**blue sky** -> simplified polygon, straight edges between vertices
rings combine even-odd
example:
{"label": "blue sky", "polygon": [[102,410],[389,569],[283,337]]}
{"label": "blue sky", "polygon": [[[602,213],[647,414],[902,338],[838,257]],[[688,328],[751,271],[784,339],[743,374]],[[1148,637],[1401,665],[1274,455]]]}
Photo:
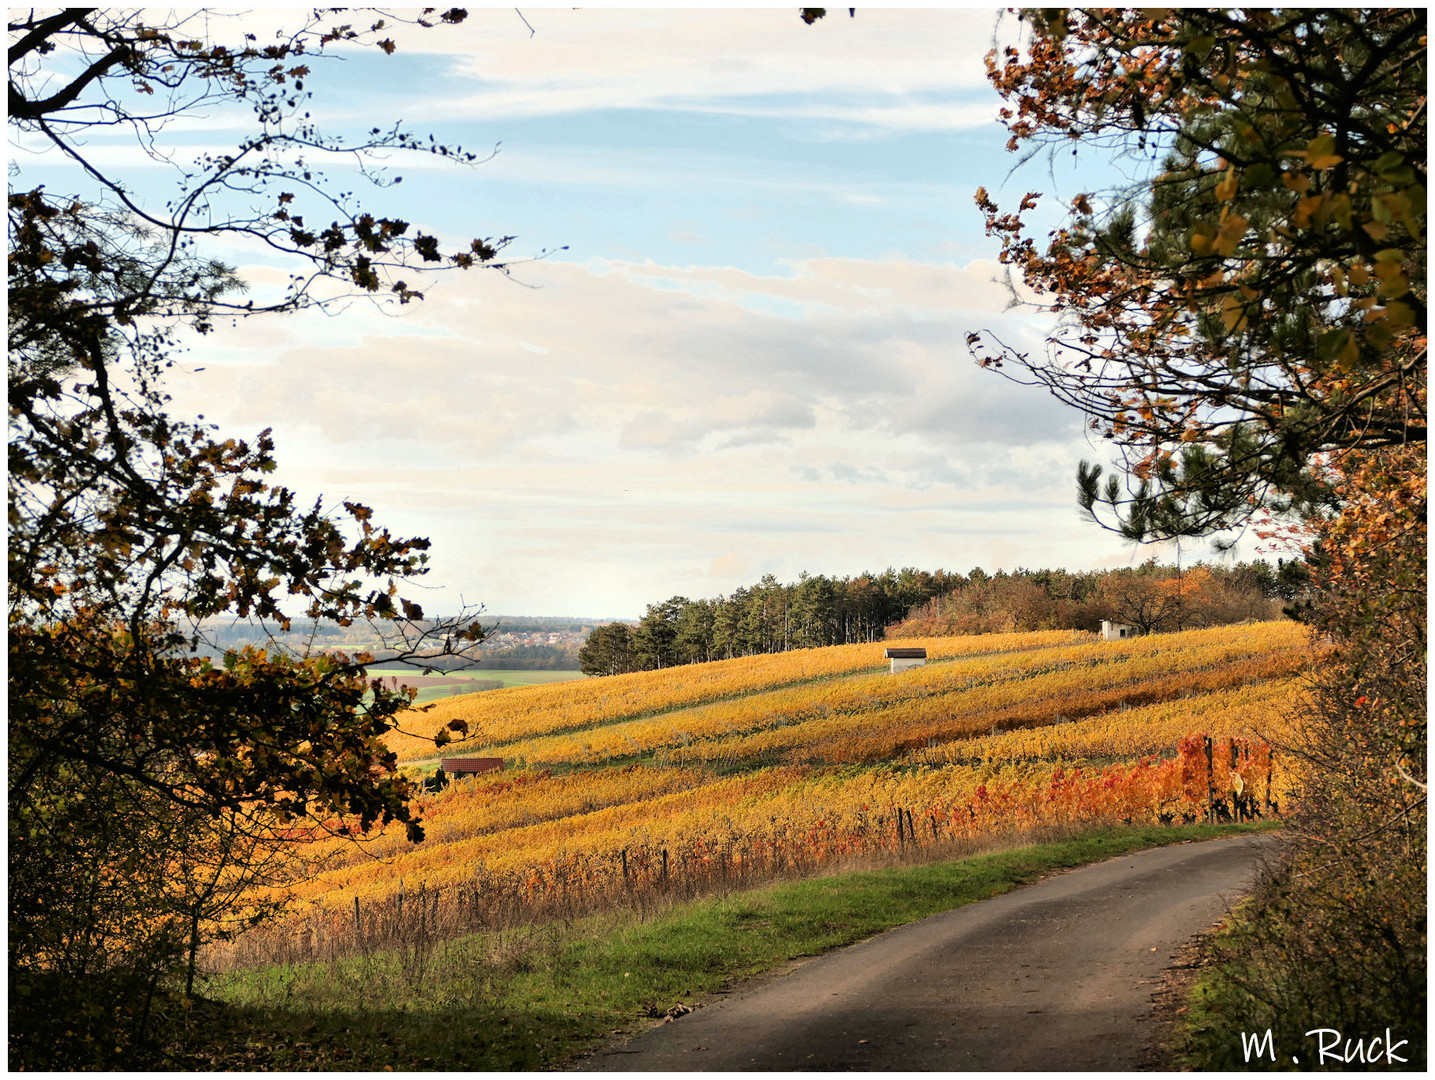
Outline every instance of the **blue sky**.
{"label": "blue sky", "polygon": [[[949,569],[1125,565],[1150,555],[1079,519],[1073,495],[1077,461],[1107,457],[1083,436],[1081,421],[1042,394],[977,370],[962,344],[967,330],[995,329],[1011,342],[1039,348],[1044,322],[1029,311],[1011,310],[971,195],[982,184],[1013,205],[1029,187],[1069,200],[1077,181],[1036,161],[1015,178],[981,60],[998,28],[995,10],[837,9],[810,28],[790,9],[597,9],[509,8],[475,8],[462,27],[395,32],[396,54],[352,50],[310,77],[314,114],[331,133],[404,120],[409,128],[496,157],[470,169],[428,158],[392,161],[403,183],[368,200],[448,238],[513,234],[514,281],[489,273],[444,276],[401,318],[359,302],[340,314],[254,322],[195,342],[173,387],[177,409],[201,412],[233,435],[274,427],[284,481],[308,498],[362,500],[393,530],[434,540],[429,611],[483,602],[491,613],[632,616],[669,595],[716,596],[770,573],[791,581],[803,570],[840,576],[897,565]],[[244,127],[219,112],[164,134],[179,155],[236,142]],[[276,269],[250,250],[225,251],[257,291],[274,284]],[[140,192],[163,192],[163,172],[148,164],[126,172]]]}

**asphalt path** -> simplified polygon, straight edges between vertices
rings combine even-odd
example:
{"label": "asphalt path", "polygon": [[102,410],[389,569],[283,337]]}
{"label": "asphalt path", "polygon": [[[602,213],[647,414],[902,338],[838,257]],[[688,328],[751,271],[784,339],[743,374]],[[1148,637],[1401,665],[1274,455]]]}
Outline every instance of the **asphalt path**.
{"label": "asphalt path", "polygon": [[580,1069],[618,1071],[1130,1070],[1148,1061],[1158,1029],[1151,1021],[1152,995],[1162,972],[1188,938],[1222,920],[1232,901],[1249,888],[1262,861],[1273,854],[1277,838],[1264,834],[1154,848],[1063,873],[993,899],[965,906],[878,935],[854,946],[794,965],[772,978],[734,992],[586,1060]]}

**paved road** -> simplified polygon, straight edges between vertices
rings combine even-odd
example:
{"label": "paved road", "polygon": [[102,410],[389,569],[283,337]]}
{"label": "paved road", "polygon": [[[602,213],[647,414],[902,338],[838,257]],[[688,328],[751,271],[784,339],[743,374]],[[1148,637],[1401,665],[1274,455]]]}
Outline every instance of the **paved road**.
{"label": "paved road", "polygon": [[1067,872],[1006,895],[946,912],[804,963],[761,985],[731,994],[584,1062],[584,1069],[621,1071],[768,1070],[1077,1070],[1139,1068],[1150,1049],[1154,1027],[1144,1022],[1158,976],[1187,938],[1221,920],[1231,899],[1248,888],[1263,857],[1273,853],[1274,836],[1259,835],[1156,848]]}

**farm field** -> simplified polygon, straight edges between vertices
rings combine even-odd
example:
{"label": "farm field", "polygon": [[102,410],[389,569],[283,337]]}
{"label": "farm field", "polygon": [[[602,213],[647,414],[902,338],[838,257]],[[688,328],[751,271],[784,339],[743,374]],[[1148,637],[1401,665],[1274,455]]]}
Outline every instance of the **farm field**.
{"label": "farm field", "polygon": [[402,725],[413,737],[395,733],[389,740],[401,762],[434,759],[433,734],[454,719],[465,720],[472,734],[468,739],[451,743],[444,753],[468,752],[562,732],[580,732],[697,705],[858,674],[870,675],[885,671],[884,648],[898,644],[925,644],[933,661],[969,656],[996,656],[1007,652],[1076,643],[1084,637],[1068,630],[1039,633],[932,639],[920,642],[887,642],[793,651],[620,675],[527,691],[509,690],[481,698],[464,696],[444,703]]}
{"label": "farm field", "polygon": [[424,674],[412,668],[377,666],[368,669],[369,677],[383,679],[397,685],[412,686],[417,691],[413,704],[426,705],[452,696],[516,686],[546,685],[552,683],[579,680],[585,677],[580,671],[552,671],[505,669],[480,669]]}
{"label": "farm field", "polygon": [[[883,644],[841,647],[447,698],[407,726],[433,730],[459,715],[475,735],[442,753],[504,757],[504,773],[460,780],[420,800],[427,838],[414,846],[396,829],[357,846],[339,838],[309,846],[311,876],[299,886],[291,927],[260,931],[214,952],[220,964],[337,954],[414,930],[442,936],[725,890],[879,860],[930,858],[964,844],[1104,824],[1163,825],[1275,814],[1297,784],[1293,764],[1268,747],[1284,733],[1310,652],[1304,629],[1281,621],[1106,642],[1070,632],[936,639],[921,642],[932,659],[925,667],[893,675],[881,668]],[[396,750],[418,771],[430,771],[437,755],[414,736],[395,736]]]}
{"label": "farm field", "polygon": [[472,673],[476,678],[493,679],[501,682],[506,686],[534,686],[562,682],[580,681],[588,677],[578,670],[534,670],[512,669],[481,669]]}

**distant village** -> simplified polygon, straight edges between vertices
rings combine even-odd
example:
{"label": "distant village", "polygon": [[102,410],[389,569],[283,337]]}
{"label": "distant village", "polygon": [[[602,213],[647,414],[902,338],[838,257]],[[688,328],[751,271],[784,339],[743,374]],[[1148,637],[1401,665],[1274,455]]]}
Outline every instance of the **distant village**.
{"label": "distant village", "polygon": [[[577,653],[599,621],[565,617],[503,616],[479,616],[479,622],[489,631],[484,640],[464,657],[435,657],[431,665],[441,670],[459,669],[577,670]],[[228,619],[204,621],[198,629],[198,652],[219,659],[225,651],[250,646],[294,652],[371,652],[377,663],[388,662],[395,652],[368,623],[356,623],[348,628],[327,624],[316,627],[305,620],[295,620],[289,632],[272,632],[252,622]]]}

